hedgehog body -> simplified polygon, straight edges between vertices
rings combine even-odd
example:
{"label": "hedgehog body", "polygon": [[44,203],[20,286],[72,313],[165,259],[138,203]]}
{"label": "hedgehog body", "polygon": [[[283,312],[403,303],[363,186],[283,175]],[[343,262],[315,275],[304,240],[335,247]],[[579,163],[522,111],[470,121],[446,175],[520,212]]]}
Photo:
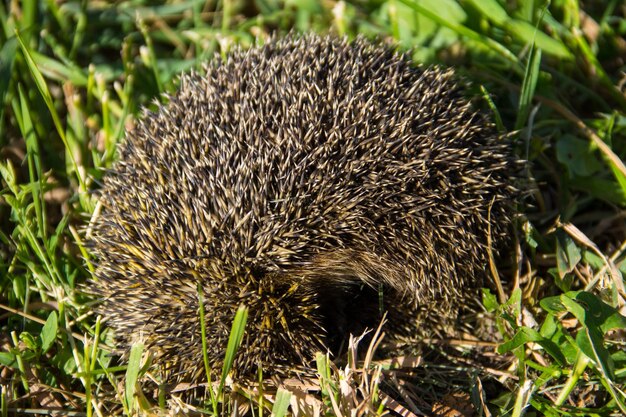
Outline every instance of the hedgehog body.
{"label": "hedgehog body", "polygon": [[122,350],[141,338],[172,381],[199,382],[205,380],[199,312],[198,285],[202,288],[211,368],[220,369],[234,314],[240,304],[249,307],[248,325],[234,366],[238,375],[254,375],[260,365],[266,375],[306,367],[317,351],[336,350],[349,335],[377,326],[382,314],[388,313],[387,333],[390,340],[409,340],[436,330],[459,309],[486,274],[488,233],[497,249],[505,242],[516,192],[512,184],[515,163],[507,143],[502,141],[485,115],[473,109],[451,70],[416,67],[407,57],[361,39],[351,42],[331,37],[308,36],[278,40],[213,61],[203,74],[182,75],[179,90],[153,113],[147,113],[127,135],[119,160],[105,179],[101,194],[103,210],[94,225],[92,244],[98,260],[94,290],[104,299],[98,308],[114,329]]}

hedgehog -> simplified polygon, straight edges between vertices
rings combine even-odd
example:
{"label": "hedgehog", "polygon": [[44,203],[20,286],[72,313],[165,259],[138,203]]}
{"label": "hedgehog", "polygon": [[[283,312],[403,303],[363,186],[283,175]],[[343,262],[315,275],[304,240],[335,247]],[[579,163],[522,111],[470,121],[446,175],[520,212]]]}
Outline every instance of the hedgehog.
{"label": "hedgehog", "polygon": [[204,383],[207,378],[203,362],[199,296],[203,303],[210,369],[221,369],[233,317],[241,304],[248,308],[248,323],[232,369],[234,377],[254,377],[260,368],[264,375],[282,375],[309,370],[317,352],[339,354],[348,337],[376,327],[385,315],[386,342],[418,343],[422,338],[443,333],[487,277],[490,248],[505,248],[515,212],[517,162],[507,141],[498,133],[488,115],[473,106],[465,85],[452,69],[421,66],[390,46],[360,38],[351,41],[335,36],[289,35],[246,50],[238,49],[208,62],[202,71],[181,75],[179,89],[153,111],[146,110],[120,146],[118,160],[104,177],[99,193],[102,210],[93,223],[90,244],[97,261],[92,289],[100,299],[96,311],[107,319],[123,355],[134,342],[142,341],[167,382]]}

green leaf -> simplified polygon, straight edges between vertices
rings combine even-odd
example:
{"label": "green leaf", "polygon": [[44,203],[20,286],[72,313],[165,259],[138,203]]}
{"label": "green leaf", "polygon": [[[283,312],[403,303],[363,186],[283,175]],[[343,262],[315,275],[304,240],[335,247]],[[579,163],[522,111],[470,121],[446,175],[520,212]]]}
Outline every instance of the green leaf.
{"label": "green leaf", "polygon": [[598,270],[602,268],[606,265],[605,259],[602,258],[593,252],[589,250],[582,251],[583,261],[595,270]]}
{"label": "green leaf", "polygon": [[587,292],[582,291],[580,292],[570,293],[561,295],[561,300],[564,306],[583,324],[583,328],[579,331],[576,337],[576,343],[584,354],[593,361],[604,376],[611,381],[615,382],[615,373],[614,364],[608,350],[604,345],[603,334],[607,331],[616,328],[623,328],[626,323],[626,318],[622,317],[617,311],[610,306],[604,303],[594,295]]}
{"label": "green leaf", "polygon": [[566,292],[568,293],[560,294],[559,298],[562,304],[566,310],[573,314],[580,323],[585,323],[585,318],[586,312],[583,306],[573,300],[577,292]]}
{"label": "green leaf", "polygon": [[486,288],[482,288],[482,301],[483,305],[488,312],[493,312],[497,310],[499,306],[499,304],[496,295],[493,294],[490,289]]}
{"label": "green leaf", "polygon": [[19,29],[25,33],[24,39],[29,42],[35,27],[38,2],[34,1],[25,1],[21,3],[22,7],[20,20],[18,18]]}
{"label": "green leaf", "polygon": [[244,306],[240,306],[237,311],[234,318],[226,350],[226,353],[224,361],[220,383],[220,391],[224,386],[226,378],[232,367],[238,349],[242,341],[249,310]]}
{"label": "green leaf", "polygon": [[17,360],[15,354],[14,354],[10,352],[0,352],[0,363],[4,366],[12,368],[16,368],[17,366]]}
{"label": "green leaf", "polygon": [[22,275],[18,276],[14,276],[12,284],[13,284],[13,292],[18,299],[22,302],[26,301],[25,300],[26,292],[26,287],[27,277]]}
{"label": "green leaf", "polygon": [[540,329],[540,333],[543,337],[547,338],[551,338],[555,335],[558,330],[558,326],[555,317],[552,315],[547,315]]}
{"label": "green leaf", "polygon": [[12,37],[6,41],[0,50],[0,120],[2,120],[5,108],[4,104],[5,98],[9,90],[10,83],[13,72],[13,69],[17,47],[18,44],[16,38]]}
{"label": "green leaf", "polygon": [[286,413],[290,404],[291,393],[285,389],[279,388],[276,394],[275,401],[272,408],[271,417],[283,417]]}
{"label": "green leaf", "polygon": [[[626,176],[620,168],[616,163],[616,161],[610,158],[605,158],[609,161],[609,166],[615,177],[619,185],[619,189],[618,190],[622,196],[626,196]],[[626,205],[626,203],[621,203],[622,205]]]}
{"label": "green leaf", "polygon": [[518,105],[518,114],[515,125],[516,130],[520,129],[527,124],[528,118],[534,95],[538,78],[541,61],[541,50],[533,43],[531,47],[530,58],[525,70],[525,72],[521,92]]}
{"label": "green leaf", "polygon": [[[19,195],[19,189],[17,188],[15,174],[15,170],[10,160],[7,160],[6,163],[0,163],[0,174],[7,184],[9,188],[14,195]],[[3,197],[7,202],[10,205],[15,208],[7,198],[13,197],[7,194],[4,194]]]}
{"label": "green leaf", "polygon": [[626,206],[626,188],[622,188],[619,184],[612,180],[603,179],[596,176],[586,177],[574,176],[567,184],[573,189],[583,191],[588,193],[592,196],[599,199],[604,200],[610,203],[622,206]]}
{"label": "green leaf", "polygon": [[425,16],[440,25],[448,28],[454,31],[460,35],[477,42],[483,44],[486,48],[491,49],[500,54],[500,56],[513,65],[516,70],[518,68],[519,60],[513,53],[500,43],[465,26],[456,22],[448,20],[435,11],[437,9],[430,9],[419,2],[407,0],[399,0],[404,4],[410,7],[417,12]]}
{"label": "green leaf", "polygon": [[422,7],[431,10],[438,10],[438,15],[442,18],[451,23],[461,23],[467,19],[467,14],[456,0],[418,0]]}
{"label": "green leaf", "polygon": [[508,307],[512,307],[512,314],[517,317],[521,312],[521,308],[522,292],[520,288],[516,288],[512,293],[510,297],[503,306]]}
{"label": "green leaf", "polygon": [[34,62],[40,70],[42,74],[44,74],[49,78],[61,82],[65,82],[70,81],[73,85],[81,87],[86,86],[87,82],[87,77],[81,68],[71,65],[65,65],[65,64],[47,56],[34,51],[29,51]]}
{"label": "green leaf", "polygon": [[[15,33],[17,38],[23,54],[25,58],[30,71],[34,81],[44,100],[49,107],[53,107],[52,98],[50,94],[46,83],[42,75],[33,59],[29,49],[24,43],[20,37],[19,33]],[[60,126],[56,127],[61,130]]]}
{"label": "green leaf", "polygon": [[611,381],[615,382],[614,364],[607,349],[603,346],[603,340],[600,332],[595,329],[586,327],[580,330],[579,331],[576,336],[576,342],[582,353],[594,362],[604,376]]}
{"label": "green leaf", "polygon": [[578,264],[582,257],[580,250],[577,246],[572,238],[563,230],[559,230],[555,231],[557,244],[556,253],[557,266],[559,275],[562,279],[567,274],[573,271],[574,267]]}
{"label": "green leaf", "polygon": [[586,313],[585,318],[586,322],[601,329],[602,333],[617,329],[626,329],[626,317],[622,316],[617,309],[611,306],[603,301],[595,295],[589,292],[581,291],[573,294],[573,299],[585,306]]}
{"label": "green leaf", "polygon": [[529,44],[534,43],[535,46],[548,54],[558,58],[570,60],[574,57],[561,41],[553,38],[540,30],[535,31],[535,26],[526,21],[515,19],[510,19],[503,25],[511,35]]}
{"label": "green leaf", "polygon": [[534,45],[548,54],[563,59],[572,59],[573,55],[561,41],[551,37],[544,32],[540,30],[528,21],[513,18],[509,16],[504,8],[495,0],[469,0],[482,14],[486,18],[498,26],[503,28],[514,37],[528,44]]}
{"label": "green leaf", "polygon": [[[626,364],[626,350],[620,350],[618,351],[613,353],[611,356],[614,362],[623,368]],[[626,369],[623,370],[626,371]]]}
{"label": "green leaf", "polygon": [[552,366],[541,373],[541,375],[534,381],[533,385],[536,387],[542,387],[550,381],[561,376],[561,369],[557,366]]}
{"label": "green leaf", "polygon": [[506,131],[501,115],[486,88],[482,85],[480,85],[480,89],[482,94],[490,109],[493,114],[494,121],[497,129],[499,133],[504,134]]}
{"label": "green leaf", "polygon": [[19,338],[26,346],[29,350],[34,351],[35,351],[39,348],[39,344],[37,339],[27,331],[23,331],[25,332],[20,333]]}
{"label": "green leaf", "polygon": [[60,238],[65,230],[66,227],[70,218],[69,214],[65,214],[55,229],[55,232],[50,236],[49,247],[49,251],[53,254],[58,245]]}
{"label": "green leaf", "polygon": [[46,217],[43,197],[43,191],[41,188],[41,183],[42,173],[39,146],[35,131],[30,115],[30,111],[27,100],[21,85],[18,86],[21,107],[22,121],[20,127],[26,143],[28,167],[29,169],[30,185],[37,222],[37,235],[45,240],[46,238]]}
{"label": "green leaf", "polygon": [[328,360],[327,356],[321,353],[318,353],[316,357],[316,365],[317,371],[322,379],[329,379],[330,377],[330,368],[328,364]]}
{"label": "green leaf", "polygon": [[[203,361],[204,364],[206,377],[208,382],[212,382],[212,371],[208,356],[208,345],[206,333],[205,306],[204,308],[204,296],[201,282],[198,282],[197,286],[199,314],[201,330],[201,338]],[[218,414],[218,408],[217,397],[212,385],[208,384],[208,389],[214,414]]]}
{"label": "green leaf", "polygon": [[71,148],[67,140],[64,129],[48,88],[46,83],[31,54],[29,49],[24,43],[20,37],[19,33],[15,33],[28,67],[40,93],[50,113],[57,131],[66,149],[69,156],[76,176],[80,185],[81,190],[87,190],[79,168]]}
{"label": "green leaf", "polygon": [[[82,354],[78,351],[77,354],[78,358],[76,359],[71,355],[67,355],[67,356],[64,362],[62,362],[62,368],[66,374],[71,374],[77,371],[77,364],[76,362],[78,359],[79,363],[82,363]],[[60,352],[61,354],[65,352]]]}
{"label": "green leaf", "polygon": [[565,165],[571,177],[577,175],[585,177],[590,176],[597,172],[603,165],[596,156],[595,150],[590,141],[580,139],[573,135],[569,134],[564,134],[557,139],[556,146],[556,155],[558,161]]}
{"label": "green leaf", "polygon": [[129,411],[133,409],[133,400],[140,371],[141,361],[144,345],[141,343],[136,343],[131,347],[128,364],[125,376],[125,391],[124,395],[126,406]]}
{"label": "green leaf", "polygon": [[58,329],[58,322],[57,313],[53,310],[48,317],[40,335],[41,341],[42,352],[45,353],[48,351],[55,341]]}
{"label": "green leaf", "polygon": [[553,358],[562,366],[566,363],[564,355],[560,351],[559,347],[553,342],[543,337],[540,333],[533,329],[526,327],[521,327],[517,332],[512,339],[498,346],[497,350],[499,353],[503,353],[511,351],[521,346],[530,342],[534,342],[538,344]]}
{"label": "green leaf", "polygon": [[468,0],[472,5],[482,13],[482,15],[486,17],[493,22],[498,25],[504,25],[510,18],[507,13],[505,9],[495,0]]}
{"label": "green leaf", "polygon": [[526,221],[523,225],[523,229],[526,242],[534,249],[541,247],[546,247],[547,245],[545,238],[543,236],[535,227],[530,221]]}

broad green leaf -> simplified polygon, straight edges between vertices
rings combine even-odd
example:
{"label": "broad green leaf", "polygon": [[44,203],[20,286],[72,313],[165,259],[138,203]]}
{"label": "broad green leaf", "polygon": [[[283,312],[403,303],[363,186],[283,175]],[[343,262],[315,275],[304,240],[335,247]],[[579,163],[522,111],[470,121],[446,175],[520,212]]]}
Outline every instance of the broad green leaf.
{"label": "broad green leaf", "polygon": [[603,268],[606,264],[605,259],[602,258],[593,252],[589,250],[586,250],[582,252],[584,262],[586,263],[595,270],[597,270]]}
{"label": "broad green leaf", "polygon": [[534,41],[535,46],[545,52],[545,53],[559,58],[568,60],[573,59],[573,55],[565,46],[562,42],[551,37],[539,29],[535,32],[535,26],[525,21],[514,19],[510,19],[505,23],[505,27],[512,35],[530,45]]}
{"label": "broad green leaf", "polygon": [[498,25],[504,25],[510,18],[507,13],[505,9],[495,0],[469,0],[470,3],[481,12],[484,16]]}
{"label": "broad green leaf", "polygon": [[0,364],[7,367],[15,368],[17,365],[16,357],[13,353],[9,352],[0,352]]}
{"label": "broad green leaf", "polygon": [[491,292],[490,289],[486,288],[482,288],[482,302],[484,306],[488,312],[493,312],[497,310],[499,306],[499,304],[496,295]]}
{"label": "broad green leaf", "polygon": [[540,333],[543,337],[548,338],[552,338],[555,334],[557,332],[558,328],[555,317],[552,315],[547,315],[540,329]]}
{"label": "broad green leaf", "polygon": [[583,325],[576,337],[576,343],[584,354],[594,362],[605,377],[612,381],[615,381],[615,373],[614,364],[608,350],[604,345],[604,340],[603,336],[604,332],[616,328],[624,328],[626,324],[626,319],[610,306],[604,303],[594,295],[587,292],[582,291],[560,295],[563,304]]}
{"label": "broad green leaf", "polygon": [[586,317],[586,312],[584,307],[572,299],[574,298],[573,294],[577,294],[577,292],[570,292],[559,295],[559,297],[562,304],[566,309],[568,311],[573,314],[580,323],[585,323]]}
{"label": "broad green leaf", "polygon": [[513,64],[517,70],[519,63],[518,57],[504,46],[496,41],[469,28],[461,24],[446,19],[432,9],[430,9],[419,2],[407,0],[399,0],[403,3],[407,5],[417,12],[427,17],[435,22],[456,32],[460,35],[482,44],[486,47],[495,51],[500,54],[501,57]]}
{"label": "broad green leaf", "polygon": [[545,351],[561,365],[566,363],[564,355],[560,351],[559,347],[553,342],[545,338],[537,331],[527,327],[521,327],[513,337],[512,339],[500,345],[497,350],[499,353],[503,353],[511,351],[521,346],[530,342],[534,342],[543,347]]}
{"label": "broad green leaf", "polygon": [[562,279],[566,274],[571,272],[581,259],[581,254],[580,250],[575,243],[573,239],[562,230],[557,230],[556,232],[557,248],[556,253],[558,273]]}
{"label": "broad green leaf", "polygon": [[432,10],[437,10],[439,16],[448,22],[453,23],[461,23],[467,19],[467,15],[466,13],[456,0],[417,0],[423,7]]}
{"label": "broad green leaf", "polygon": [[542,372],[540,376],[534,381],[533,385],[536,387],[542,387],[547,383],[555,378],[559,378],[561,376],[562,372],[559,366],[553,366],[548,369]]}
{"label": "broad green leaf", "polygon": [[58,329],[58,322],[57,313],[53,310],[48,317],[40,335],[42,352],[45,353],[48,351],[55,341]]}
{"label": "broad green leaf", "polygon": [[326,379],[330,378],[330,368],[328,362],[328,357],[322,353],[318,353],[316,357],[316,365],[317,371],[320,376],[322,379]]}
{"label": "broad green leaf", "polygon": [[18,299],[22,302],[26,301],[25,300],[26,292],[26,285],[27,277],[22,275],[23,276],[16,276],[14,277],[12,282],[13,286],[13,292]]}
{"label": "broad green leaf", "polygon": [[[622,367],[626,366],[626,350],[619,350],[611,355],[612,358],[615,363]],[[624,372],[626,372],[626,369],[624,369]]]}
{"label": "broad green leaf", "polygon": [[281,417],[285,416],[289,406],[290,402],[291,393],[285,389],[279,388],[277,392],[275,397],[275,401],[272,408],[271,417]]}
{"label": "broad green leaf", "polygon": [[585,317],[587,323],[599,328],[605,333],[611,330],[620,329],[626,329],[626,317],[622,316],[617,309],[611,306],[603,301],[595,295],[589,292],[583,291],[574,293],[573,299],[585,306],[587,313]]}
{"label": "broad green leaf", "polygon": [[582,140],[571,134],[564,134],[559,137],[556,142],[556,155],[558,161],[565,165],[571,177],[577,175],[585,177],[590,176],[597,172],[603,165],[599,160],[591,143],[587,140]]}
{"label": "broad green leaf", "polygon": [[603,339],[601,334],[597,329],[585,327],[585,328],[579,330],[576,336],[576,342],[582,353],[583,353],[596,364],[602,374],[611,381],[615,381],[615,373],[614,364],[607,349],[603,346]]}
{"label": "broad green leaf", "polygon": [[546,53],[564,59],[572,59],[573,55],[561,41],[551,37],[527,21],[513,18],[509,16],[504,8],[495,0],[470,0],[471,3],[488,19],[498,26],[503,28],[514,37],[528,44],[533,44]]}
{"label": "broad green leaf", "polygon": [[[620,168],[614,161],[613,159],[607,158],[609,162],[609,166],[615,177],[620,187],[619,186],[620,195],[626,195],[626,176]],[[626,203],[622,203],[620,204],[625,205]]]}
{"label": "broad green leaf", "polygon": [[[76,360],[78,360],[80,364],[81,362],[82,364],[82,355],[80,352],[76,352],[78,357],[76,359],[70,354],[66,356],[65,361],[62,362],[62,369],[66,372],[64,373],[70,374],[75,373],[77,369],[77,365]],[[59,353],[63,354],[63,351]]]}
{"label": "broad green leaf", "polygon": [[[619,184],[612,180],[604,179],[597,176],[584,177],[574,176],[569,182],[569,186],[573,189],[583,191],[596,198],[604,200],[610,203],[622,206],[626,206],[626,188],[621,187]],[[617,172],[614,174],[618,175],[621,174]]]}
{"label": "broad green leaf", "polygon": [[535,249],[540,247],[543,248],[547,246],[546,240],[542,234],[536,228],[530,221],[527,221],[522,225],[526,242],[533,248]]}
{"label": "broad green leaf", "polygon": [[521,310],[521,305],[522,293],[520,288],[516,288],[512,293],[510,297],[506,302],[504,306],[513,308],[513,313],[516,317],[520,314]]}

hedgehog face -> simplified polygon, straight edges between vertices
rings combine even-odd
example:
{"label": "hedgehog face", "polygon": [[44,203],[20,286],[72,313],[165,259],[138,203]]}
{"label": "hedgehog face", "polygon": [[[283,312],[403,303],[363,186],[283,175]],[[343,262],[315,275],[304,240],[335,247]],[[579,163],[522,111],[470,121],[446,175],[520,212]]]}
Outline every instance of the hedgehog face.
{"label": "hedgehog face", "polygon": [[92,245],[99,262],[93,291],[104,298],[97,311],[108,318],[123,351],[141,334],[167,381],[204,382],[197,286],[203,288],[210,367],[220,369],[234,313],[242,303],[250,309],[243,343],[235,362],[234,373],[243,377],[255,375],[259,367],[283,375],[307,367],[317,351],[340,351],[348,336],[377,326],[383,314],[387,313],[387,341],[419,341],[420,335],[438,332],[472,294],[486,272],[488,233],[495,249],[504,246],[517,192],[512,185],[517,163],[484,115],[473,110],[451,70],[416,67],[407,57],[361,39],[351,43],[337,38],[310,36],[273,40],[263,46],[231,53],[225,62],[216,57],[202,74],[182,75],[179,91],[153,113],[148,113],[128,133],[118,161],[105,179],[101,198],[104,208],[93,229]]}

